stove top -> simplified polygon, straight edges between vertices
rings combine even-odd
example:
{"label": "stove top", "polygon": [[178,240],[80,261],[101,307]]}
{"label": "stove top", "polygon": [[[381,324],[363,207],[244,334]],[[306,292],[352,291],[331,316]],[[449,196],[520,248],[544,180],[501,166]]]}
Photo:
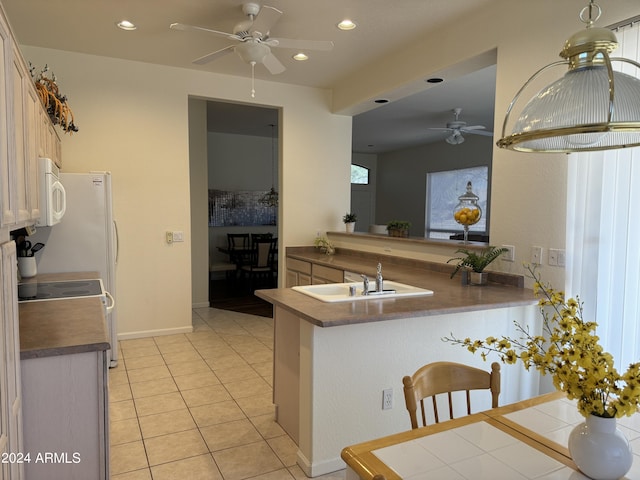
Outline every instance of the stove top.
{"label": "stove top", "polygon": [[104,295],[104,291],[101,279],[93,279],[91,280],[82,280],[64,281],[46,282],[26,283],[18,284],[18,302],[60,299],[66,299],[79,297],[96,296]]}

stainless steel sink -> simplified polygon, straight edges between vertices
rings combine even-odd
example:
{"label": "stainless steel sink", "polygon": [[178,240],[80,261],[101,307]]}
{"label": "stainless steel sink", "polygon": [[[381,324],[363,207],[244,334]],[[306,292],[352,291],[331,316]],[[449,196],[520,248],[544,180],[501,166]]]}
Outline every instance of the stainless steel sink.
{"label": "stainless steel sink", "polygon": [[[354,282],[311,285],[291,287],[292,289],[327,303],[335,302],[388,299],[413,296],[420,296],[433,295],[433,291],[400,283],[395,281],[385,280],[384,285],[385,292],[372,292],[368,295],[362,295],[363,289],[363,284]],[[350,287],[355,286],[355,295],[350,295]]]}

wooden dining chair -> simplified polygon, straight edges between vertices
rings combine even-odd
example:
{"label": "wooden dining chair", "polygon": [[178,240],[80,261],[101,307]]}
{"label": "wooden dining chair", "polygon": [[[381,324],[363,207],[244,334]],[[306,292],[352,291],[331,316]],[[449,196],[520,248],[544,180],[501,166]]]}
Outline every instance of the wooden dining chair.
{"label": "wooden dining chair", "polygon": [[246,262],[250,246],[250,233],[245,233],[235,234],[231,233],[227,233],[228,251],[230,262],[236,264],[239,269]]}
{"label": "wooden dining chair", "polygon": [[248,275],[249,279],[249,288],[252,292],[258,279],[266,280],[266,283],[270,289],[274,284],[274,274],[273,269],[275,258],[275,253],[277,249],[277,238],[255,239],[253,248],[251,250],[251,255],[248,263],[240,266],[241,279]]}
{"label": "wooden dining chair", "polygon": [[496,362],[492,363],[490,372],[466,365],[452,362],[435,362],[423,366],[411,376],[404,376],[403,381],[406,407],[409,413],[412,429],[418,428],[417,410],[419,404],[421,413],[423,426],[427,425],[424,402],[431,396],[435,423],[439,423],[439,417],[436,396],[446,393],[449,407],[449,419],[453,419],[453,413],[452,392],[466,391],[467,414],[471,414],[470,390],[490,389],[492,400],[492,408],[496,408],[498,404],[498,399],[500,392],[500,364]]}

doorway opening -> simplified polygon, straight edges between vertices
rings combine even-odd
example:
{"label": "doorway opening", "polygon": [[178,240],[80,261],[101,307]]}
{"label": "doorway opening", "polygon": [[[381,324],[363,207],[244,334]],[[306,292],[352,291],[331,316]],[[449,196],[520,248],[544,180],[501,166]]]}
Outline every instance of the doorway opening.
{"label": "doorway opening", "polygon": [[[259,237],[269,236],[277,241],[278,236],[280,132],[280,109],[204,99],[197,107],[205,118],[206,129],[200,139],[200,150],[192,146],[193,138],[190,125],[190,152],[192,168],[197,161],[206,163],[206,168],[199,170],[206,173],[206,182],[192,174],[192,192],[192,202],[206,202],[206,212],[192,219],[192,231],[199,225],[199,233],[194,232],[193,239],[200,236],[200,244],[192,244],[192,263],[195,270],[197,262],[206,261],[208,266],[207,289],[209,306],[267,316],[271,316],[271,305],[254,296],[253,289],[276,287],[277,269],[267,275],[255,275],[247,266],[258,259],[250,253]],[[245,250],[239,253],[229,251],[229,235],[247,235],[247,242],[239,247]],[[196,288],[204,295],[201,274],[194,282],[194,305],[204,303],[195,300]],[[206,216],[206,240],[202,225]]]}

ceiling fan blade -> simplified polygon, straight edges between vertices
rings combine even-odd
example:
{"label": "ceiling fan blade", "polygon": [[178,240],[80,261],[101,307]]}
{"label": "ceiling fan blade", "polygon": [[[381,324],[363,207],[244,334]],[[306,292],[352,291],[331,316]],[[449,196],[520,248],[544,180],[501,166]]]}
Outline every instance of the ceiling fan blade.
{"label": "ceiling fan blade", "polygon": [[191,62],[195,64],[202,65],[208,63],[216,59],[224,56],[232,52],[235,46],[236,45],[231,45],[224,48],[208,54],[197,59]]}
{"label": "ceiling fan blade", "polygon": [[183,31],[200,31],[214,34],[226,37],[230,39],[237,40],[241,41],[242,39],[238,36],[234,34],[230,33],[213,30],[208,28],[178,23],[172,23],[169,28],[171,29]]}
{"label": "ceiling fan blade", "polygon": [[282,48],[287,48],[305,50],[325,51],[329,51],[333,49],[334,45],[333,41],[309,40],[302,40],[282,38],[270,38],[268,41],[270,46]]}
{"label": "ceiling fan blade", "polygon": [[486,127],[482,125],[475,125],[473,126],[466,126],[462,127],[463,129],[468,130],[482,130],[486,129]]}
{"label": "ceiling fan blade", "polygon": [[269,52],[264,58],[262,62],[264,66],[268,69],[271,74],[278,74],[284,72],[286,68],[284,66],[277,58],[273,53]]}
{"label": "ceiling fan blade", "polygon": [[464,133],[477,135],[493,137],[493,132],[490,132],[485,130],[473,129],[469,130],[468,127],[460,130]]}
{"label": "ceiling fan blade", "polygon": [[270,31],[280,18],[283,12],[273,7],[264,5],[254,20],[248,32],[254,37],[254,32],[260,33],[259,37],[268,37]]}

